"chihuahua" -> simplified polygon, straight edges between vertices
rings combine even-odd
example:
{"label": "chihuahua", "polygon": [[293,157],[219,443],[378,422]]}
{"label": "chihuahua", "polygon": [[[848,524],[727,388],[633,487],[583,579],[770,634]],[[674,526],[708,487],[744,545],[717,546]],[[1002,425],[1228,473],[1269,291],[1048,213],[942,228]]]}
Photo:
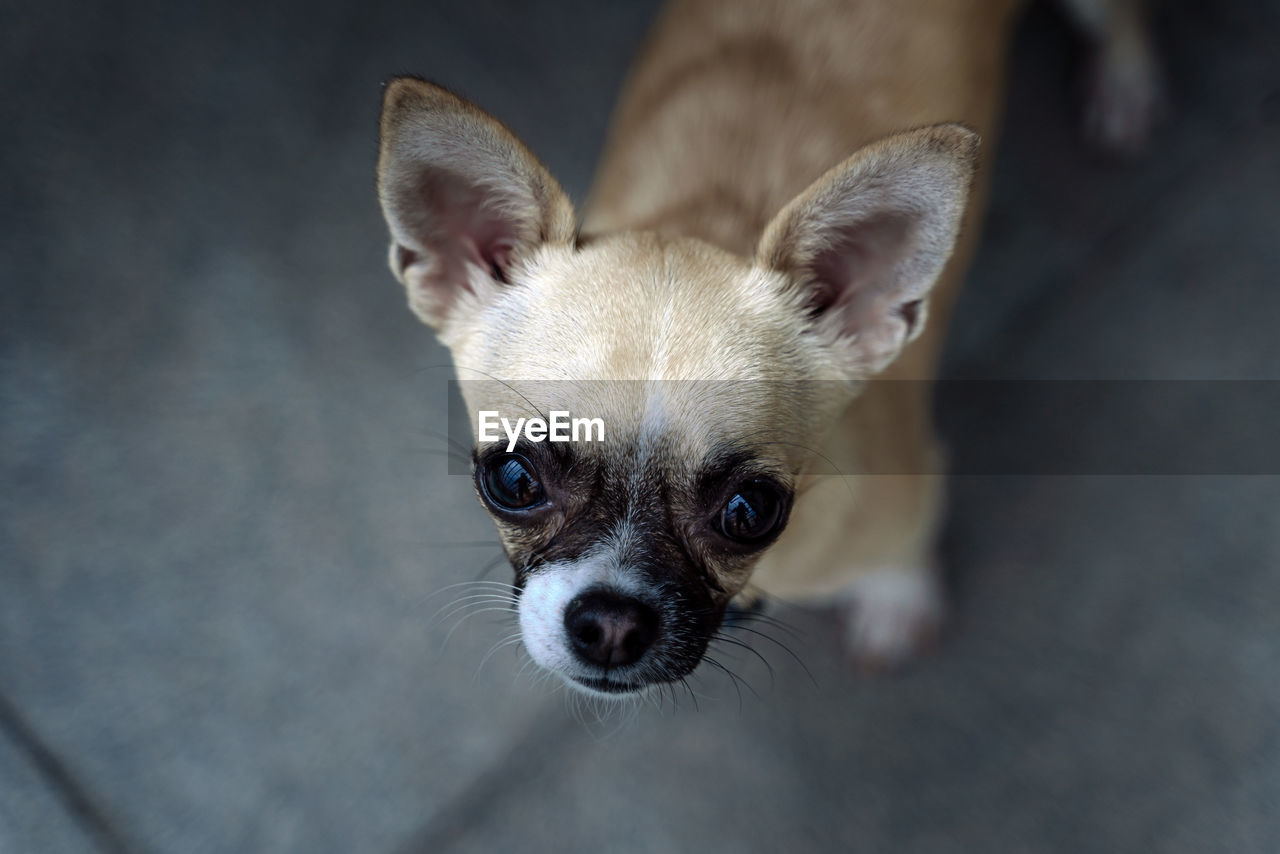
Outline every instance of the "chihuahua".
{"label": "chihuahua", "polygon": [[[930,421],[930,387],[950,310],[978,232],[1016,0],[763,0],[745,3],[678,0],[665,10],[627,84],[581,226],[565,193],[530,151],[493,117],[440,87],[414,78],[395,78],[384,91],[377,189],[392,238],[390,264],[414,311],[452,352],[460,384],[474,426],[474,481],[514,569],[518,617],[525,647],[536,662],[593,695],[618,695],[683,678],[697,666],[731,604],[764,595],[837,603],[846,616],[847,652],[859,663],[880,667],[902,663],[937,632],[945,607],[933,545],[942,507],[944,458]],[[1092,132],[1122,149],[1140,142],[1155,102],[1154,71],[1135,0],[1072,0],[1067,4],[1097,43]],[[600,441],[545,441],[551,422],[572,412],[599,422]],[[501,412],[508,430],[485,432]]]}

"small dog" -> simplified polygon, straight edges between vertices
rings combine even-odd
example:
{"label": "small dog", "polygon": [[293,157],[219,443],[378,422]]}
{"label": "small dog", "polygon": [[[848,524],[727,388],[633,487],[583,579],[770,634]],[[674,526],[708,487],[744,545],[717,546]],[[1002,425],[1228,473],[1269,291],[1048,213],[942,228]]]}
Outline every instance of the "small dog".
{"label": "small dog", "polygon": [[[413,78],[395,78],[384,93],[377,187],[392,237],[390,263],[415,312],[450,349],[461,378],[488,377],[496,382],[462,388],[468,409],[537,419],[554,409],[595,415],[610,429],[606,442],[548,443],[534,433],[475,437],[474,479],[513,566],[523,640],[533,659],[588,692],[611,696],[682,678],[698,665],[732,598],[764,594],[841,603],[847,615],[848,652],[861,663],[884,666],[901,662],[934,634],[945,610],[933,549],[942,503],[943,454],[930,426],[930,384],[961,275],[973,251],[988,180],[978,141],[993,139],[1016,0],[767,0],[745,3],[680,0],[666,9],[627,85],[581,230],[569,200],[538,160],[495,119],[444,89]],[[1123,149],[1141,141],[1155,103],[1155,76],[1135,0],[1072,0],[1067,4],[1098,42],[1092,133]]]}

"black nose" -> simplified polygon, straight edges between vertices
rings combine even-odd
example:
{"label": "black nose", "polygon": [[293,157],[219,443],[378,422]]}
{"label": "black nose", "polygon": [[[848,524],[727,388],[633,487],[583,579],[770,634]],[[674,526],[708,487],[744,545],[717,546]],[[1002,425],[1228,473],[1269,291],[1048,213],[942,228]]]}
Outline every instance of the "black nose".
{"label": "black nose", "polygon": [[620,667],[637,662],[652,645],[658,633],[658,615],[653,609],[636,599],[605,591],[591,591],[575,597],[565,610],[565,624],[571,647],[583,662],[606,668]]}

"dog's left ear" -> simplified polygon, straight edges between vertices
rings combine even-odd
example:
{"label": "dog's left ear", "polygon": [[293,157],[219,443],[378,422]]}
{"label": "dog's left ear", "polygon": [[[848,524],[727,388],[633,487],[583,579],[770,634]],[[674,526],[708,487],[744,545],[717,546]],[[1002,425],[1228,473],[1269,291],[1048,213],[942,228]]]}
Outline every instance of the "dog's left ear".
{"label": "dog's left ear", "polygon": [[864,376],[883,370],[923,328],[926,312],[925,300],[953,250],[977,161],[978,135],[960,125],[945,124],[900,134],[867,146],[823,176],[787,206],[766,227],[757,250],[756,264],[786,274],[805,308],[814,318],[815,330],[840,351],[851,376]]}
{"label": "dog's left ear", "polygon": [[379,199],[392,236],[390,267],[406,288],[411,309],[426,323],[442,333],[459,312],[485,304],[510,282],[513,269],[535,248],[545,243],[571,244],[575,236],[575,217],[571,203],[551,175],[512,133],[485,112],[437,85],[404,76],[388,84],[383,100],[378,181]]}

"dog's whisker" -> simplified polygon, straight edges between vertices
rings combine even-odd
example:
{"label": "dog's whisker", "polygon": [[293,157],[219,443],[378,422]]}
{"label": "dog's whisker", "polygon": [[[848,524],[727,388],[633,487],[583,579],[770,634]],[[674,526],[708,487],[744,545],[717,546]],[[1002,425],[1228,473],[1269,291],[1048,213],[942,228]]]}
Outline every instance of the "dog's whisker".
{"label": "dog's whisker", "polygon": [[514,597],[508,592],[501,592],[494,590],[489,590],[484,592],[480,592],[459,596],[440,608],[436,613],[437,615],[442,611],[463,603],[479,600],[515,602]]}
{"label": "dog's whisker", "polygon": [[663,687],[671,701],[673,712],[678,712],[679,708],[678,698],[676,694],[674,686],[670,683],[663,683]]}
{"label": "dog's whisker", "polygon": [[688,682],[686,677],[681,677],[679,681],[681,685],[685,688],[693,704],[695,712],[696,713],[700,712],[697,696],[692,687]]}
{"label": "dog's whisker", "polygon": [[582,729],[588,729],[589,725],[586,716],[586,698],[582,695],[576,692],[571,692],[570,696],[574,711],[574,718]]}
{"label": "dog's whisker", "polygon": [[522,639],[521,631],[517,630],[495,642],[491,649],[491,651],[500,647],[511,644]]}
{"label": "dog's whisker", "polygon": [[499,599],[510,602],[515,602],[516,600],[512,592],[495,588],[489,588],[478,592],[463,594],[450,601],[450,605],[466,601],[484,598],[493,599]]}
{"label": "dog's whisker", "polygon": [[483,605],[492,605],[501,604],[509,606],[514,605],[514,601],[509,597],[492,594],[477,594],[477,595],[454,601],[442,607],[428,619],[428,625],[437,625],[451,619],[460,614],[465,614],[469,609]]}
{"label": "dog's whisker", "polygon": [[461,458],[470,461],[472,451],[471,447],[462,443],[445,433],[428,428],[425,428],[421,431],[426,435],[443,441],[450,450]]}
{"label": "dog's whisker", "polygon": [[536,688],[544,685],[551,672],[536,667],[536,662],[530,657],[526,656],[526,659],[517,672],[513,681],[518,681],[523,678],[528,677],[531,681],[531,687]]}
{"label": "dog's whisker", "polygon": [[744,611],[734,613],[733,617],[724,621],[726,628],[750,622],[756,622],[779,629],[796,641],[804,641],[805,633],[801,630],[778,618],[770,615],[754,611]]}
{"label": "dog's whisker", "polygon": [[502,602],[515,605],[517,599],[508,593],[498,592],[487,592],[485,593],[470,594],[451,601],[450,605],[444,606],[445,608],[477,601]]}
{"label": "dog's whisker", "polygon": [[517,632],[512,635],[510,635],[494,644],[490,648],[481,659],[473,675],[472,684],[474,685],[485,665],[495,653],[521,641],[521,634]]}
{"label": "dog's whisker", "polygon": [[477,603],[469,603],[459,608],[454,614],[461,614],[458,620],[459,623],[469,620],[480,614],[484,613],[499,612],[505,614],[511,614],[510,602],[503,602],[499,604],[491,603],[479,602]]}
{"label": "dog's whisker", "polygon": [[749,644],[739,640],[718,633],[713,636],[713,641],[717,641],[728,644],[735,647],[743,649],[755,656],[765,667],[769,676],[771,693],[776,687],[776,681],[774,668],[765,656]]}
{"label": "dog's whisker", "polygon": [[739,714],[741,714],[743,707],[742,685],[745,685],[752,694],[759,700],[759,695],[749,683],[742,679],[729,668],[711,656],[707,656],[703,659],[711,666],[724,673],[729,678],[737,696]]}
{"label": "dog's whisker", "polygon": [[480,664],[476,666],[475,676],[479,676],[480,672],[493,656],[499,651],[520,643],[520,632],[516,632],[513,636],[509,635],[493,644],[480,660]]}
{"label": "dog's whisker", "polygon": [[428,630],[434,632],[440,631],[444,626],[449,625],[441,645],[446,643],[459,628],[476,616],[489,610],[496,610],[507,614],[510,609],[504,604],[500,605],[496,603],[477,602],[464,604],[445,616],[428,622]]}
{"label": "dog's whisker", "polygon": [[443,457],[459,467],[465,467],[469,469],[472,464],[472,461],[469,454],[465,455],[457,451],[450,448],[426,447],[418,445],[412,448],[414,453],[420,455],[430,457]]}
{"label": "dog's whisker", "polygon": [[678,701],[682,695],[678,688],[683,687],[678,682],[670,682],[671,691],[673,698],[673,702]]}
{"label": "dog's whisker", "polygon": [[576,712],[576,699],[567,693],[563,699],[565,709],[576,722],[581,723]]}
{"label": "dog's whisker", "polygon": [[778,440],[774,440],[759,443],[763,445],[778,445],[792,447],[805,451],[824,460],[834,471],[845,487],[851,502],[856,502],[856,494],[850,481],[850,476],[844,473],[842,469],[826,454],[804,445]]}
{"label": "dog's whisker", "polygon": [[545,418],[545,415],[522,393],[507,382],[496,377],[489,373],[479,369],[459,364],[455,367],[459,370],[466,370],[481,374],[491,380],[500,384],[518,396],[527,403],[532,410]]}
{"label": "dog's whisker", "polygon": [[804,671],[810,680],[814,687],[819,687],[816,679],[810,670],[800,657],[788,646],[784,643],[762,631],[745,626],[739,625],[728,627],[734,630],[747,632],[758,636],[765,639],[779,647],[789,655]]}
{"label": "dog's whisker", "polygon": [[445,648],[452,637],[460,627],[479,614],[489,612],[497,612],[510,613],[509,608],[505,607],[489,607],[468,613],[458,619],[446,634],[441,643],[441,648]]}
{"label": "dog's whisker", "polygon": [[712,636],[712,641],[717,641],[738,648],[745,650],[759,660],[768,670],[772,678],[773,672],[771,664],[765,656],[760,651],[750,644],[738,638],[734,638],[724,632],[733,630],[730,628],[726,628],[717,631]]}
{"label": "dog's whisker", "polygon": [[427,597],[428,599],[444,593],[461,587],[488,586],[497,586],[509,589],[513,591],[518,591],[518,588],[513,585],[493,580],[470,580],[450,584],[436,589]]}
{"label": "dog's whisker", "polygon": [[541,688],[551,683],[553,692],[565,695],[572,693],[569,686],[562,680],[555,677],[553,673],[547,670],[538,670],[538,676],[535,681],[535,686]]}
{"label": "dog's whisker", "polygon": [[499,589],[513,593],[518,592],[519,588],[509,583],[492,580],[470,580],[453,584],[437,589],[436,595],[461,588],[486,589]]}
{"label": "dog's whisker", "polygon": [[643,695],[647,703],[654,709],[656,713],[661,714],[662,709],[661,704],[661,699],[659,693],[651,689],[645,691]]}

